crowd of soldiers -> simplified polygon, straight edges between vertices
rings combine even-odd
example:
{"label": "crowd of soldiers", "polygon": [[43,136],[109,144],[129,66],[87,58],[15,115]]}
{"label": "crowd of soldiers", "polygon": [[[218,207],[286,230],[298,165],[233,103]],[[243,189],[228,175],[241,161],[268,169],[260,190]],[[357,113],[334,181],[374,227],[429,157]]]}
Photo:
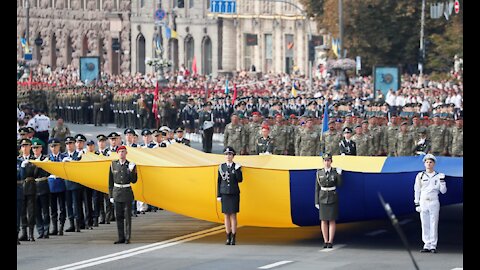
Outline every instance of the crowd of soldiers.
{"label": "crowd of soldiers", "polygon": [[[310,156],[317,156],[323,153],[330,153],[334,155],[383,156],[405,156],[424,155],[430,153],[436,156],[463,156],[463,117],[442,118],[440,114],[434,114],[433,117],[414,115],[411,119],[403,118],[395,114],[368,114],[368,116],[362,117],[351,115],[329,117],[327,130],[323,132],[323,119],[309,116],[298,117],[292,114],[287,118],[279,113],[272,117],[263,118],[258,112],[254,112],[251,121],[245,118],[239,117],[239,113],[235,112],[232,116],[232,122],[226,126],[224,134],[224,144],[239,149],[240,154],[262,154],[267,153],[281,155]],[[346,145],[350,140],[354,142],[354,151],[346,150]]]}
{"label": "crowd of soldiers", "polygon": [[[100,134],[96,136],[97,142],[87,139],[82,133],[71,137],[68,131],[66,138],[51,137],[46,144],[35,135],[35,130],[31,127],[20,127],[17,152],[17,245],[22,241],[35,241],[34,232],[36,226],[39,238],[49,239],[51,235],[62,235],[66,232],[79,232],[83,229],[92,229],[100,224],[109,224],[115,220],[114,208],[108,195],[71,181],[51,174],[36,166],[30,161],[34,160],[48,162],[69,162],[75,160],[81,160],[83,155],[88,153],[105,156],[110,156],[121,145],[147,148],[166,147],[174,143],[178,143],[190,146],[190,141],[182,136],[184,131],[181,127],[174,131],[167,127],[162,127],[158,130],[151,131],[147,129],[142,130],[141,134],[143,143],[138,143],[138,135],[131,127],[124,130],[124,141],[117,132],[112,132],[107,136]],[[132,209],[133,216],[150,211],[156,211],[158,208],[134,201]],[[49,149],[48,154],[42,154],[42,150],[47,148],[47,144]],[[64,228],[67,218],[69,222],[69,228]],[[52,136],[65,135],[57,133],[52,132]],[[173,136],[176,131],[177,137]],[[64,150],[60,151],[63,145]]]}

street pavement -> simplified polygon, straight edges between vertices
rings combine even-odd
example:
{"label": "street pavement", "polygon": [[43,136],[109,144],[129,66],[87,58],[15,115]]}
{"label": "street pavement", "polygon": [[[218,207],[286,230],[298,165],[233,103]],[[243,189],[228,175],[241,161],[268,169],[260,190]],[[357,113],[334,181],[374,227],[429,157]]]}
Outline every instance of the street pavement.
{"label": "street pavement", "polygon": [[[112,245],[116,238],[116,226],[115,222],[78,233],[67,233],[63,236],[53,236],[49,239],[38,239],[34,242],[22,242],[17,248],[17,269],[127,269],[131,270],[144,269],[311,269],[415,269],[411,260],[394,228],[387,219],[343,224],[338,224],[336,236],[333,249],[323,249],[323,243],[319,227],[281,228],[239,227],[237,234],[237,246],[224,246],[225,234],[222,225],[189,218],[166,211],[149,212],[133,219],[132,242],[128,245]],[[442,207],[440,216],[438,254],[426,254],[418,252],[422,247],[419,214],[414,214],[398,217],[402,228],[407,237],[414,257],[420,269],[463,269],[463,204]],[[280,262],[285,263],[272,268],[260,268]]]}
{"label": "street pavement", "polygon": [[[237,246],[224,246],[225,234],[223,225],[190,218],[166,211],[158,211],[139,215],[132,219],[132,237],[131,244],[112,245],[117,237],[115,222],[78,233],[67,233],[63,236],[52,236],[48,239],[38,239],[34,242],[22,242],[17,247],[17,269],[126,269],[130,270],[145,269],[186,269],[190,270],[243,269],[369,269],[415,269],[413,263],[389,219],[349,223],[338,225],[333,249],[323,249],[323,241],[319,226],[295,228],[268,228],[240,226],[237,233]],[[418,213],[397,217],[406,236],[414,258],[420,269],[463,269],[463,204],[442,207],[440,212],[438,254],[426,254],[418,252],[422,248],[420,219]],[[73,133],[83,133],[89,139],[94,139],[97,134],[115,131],[124,132],[111,126],[105,127],[95,127],[91,125],[69,125]],[[213,152],[220,153],[224,147],[215,141]],[[201,143],[193,141],[192,146],[201,150]]]}

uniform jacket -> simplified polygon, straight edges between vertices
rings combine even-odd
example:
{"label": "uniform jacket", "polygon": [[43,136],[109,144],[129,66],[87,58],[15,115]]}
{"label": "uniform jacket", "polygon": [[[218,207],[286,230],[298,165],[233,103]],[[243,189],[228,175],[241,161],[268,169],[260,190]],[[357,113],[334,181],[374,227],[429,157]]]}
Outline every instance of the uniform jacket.
{"label": "uniform jacket", "polygon": [[23,200],[23,195],[24,197],[23,190],[23,181],[21,171],[22,171],[21,164],[23,161],[21,158],[17,157],[17,200]]}
{"label": "uniform jacket", "polygon": [[357,155],[356,150],[356,143],[352,139],[348,142],[344,139],[342,139],[339,144],[341,154],[350,155]]}
{"label": "uniform jacket", "polygon": [[338,202],[338,196],[336,190],[328,191],[321,190],[321,187],[338,187],[342,185],[342,181],[341,170],[331,167],[328,177],[328,179],[326,175],[325,169],[318,169],[316,174],[315,197],[315,204],[332,204]]}
{"label": "uniform jacket", "polygon": [[228,168],[227,163],[219,164],[218,175],[217,197],[221,197],[222,194],[240,194],[239,183],[243,181],[243,177],[241,169],[241,165],[233,162],[230,168]]}
{"label": "uniform jacket", "polygon": [[438,200],[438,193],[446,194],[447,190],[445,179],[445,175],[443,173],[439,173],[435,171],[432,177],[429,177],[425,170],[418,173],[415,179],[414,190],[414,202],[417,206],[419,204],[421,208],[422,206],[421,202],[426,200],[433,201]]}
{"label": "uniform jacket", "polygon": [[[49,188],[51,193],[57,193],[64,192],[66,189],[66,185],[64,179],[60,178],[56,177],[58,178],[49,178],[48,180]],[[56,158],[53,154],[50,154],[49,159],[50,161],[55,162],[60,162],[64,159],[63,158],[67,156],[65,153],[59,153]]]}
{"label": "uniform jacket", "polygon": [[[36,166],[31,163],[27,163],[25,167],[24,168],[20,167],[20,176],[21,180],[24,180],[23,185],[23,194],[26,195],[35,195],[36,193],[36,187],[34,175],[34,171],[36,167]],[[32,160],[34,159],[33,155],[29,155],[28,158],[23,158],[25,157],[21,156],[18,158],[22,161],[29,159],[27,160]]]}
{"label": "uniform jacket", "polygon": [[190,146],[190,140],[189,140],[185,138],[180,138],[182,139],[176,138],[175,137],[175,141],[178,143],[184,144],[185,145]]}
{"label": "uniform jacket", "polygon": [[274,145],[274,141],[272,138],[268,137],[265,139],[263,136],[257,139],[256,147],[256,151],[258,154],[267,152],[272,154],[273,153]]}
{"label": "uniform jacket", "polygon": [[134,195],[131,187],[115,187],[114,184],[128,184],[137,182],[137,170],[136,165],[131,172],[128,167],[130,163],[127,159],[123,165],[121,165],[119,160],[114,160],[111,164],[109,171],[109,197],[114,199],[114,201],[119,202],[130,202],[134,200]]}
{"label": "uniform jacket", "polygon": [[[49,194],[50,192],[48,180],[49,173],[39,167],[35,166],[34,175],[36,186],[37,195],[42,195]],[[41,155],[41,156],[36,159],[42,161],[47,161],[49,156],[45,155]]]}
{"label": "uniform jacket", "polygon": [[[65,179],[66,190],[78,190],[83,188],[84,186],[78,183],[72,181],[66,180]],[[71,155],[72,160],[77,160],[77,161],[81,159],[82,158],[78,156],[79,152],[75,150],[75,152],[73,152],[72,157]],[[68,157],[69,156],[68,152],[65,152],[64,155]]]}

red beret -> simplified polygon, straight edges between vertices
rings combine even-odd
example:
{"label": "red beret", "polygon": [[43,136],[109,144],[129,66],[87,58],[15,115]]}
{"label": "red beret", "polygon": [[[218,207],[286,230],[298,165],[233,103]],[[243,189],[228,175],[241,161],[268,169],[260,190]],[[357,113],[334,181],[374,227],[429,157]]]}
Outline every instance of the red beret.
{"label": "red beret", "polygon": [[293,118],[297,118],[295,114],[292,114],[288,117]]}
{"label": "red beret", "polygon": [[252,113],[252,115],[256,115],[259,116],[260,114],[260,113],[256,111]]}
{"label": "red beret", "polygon": [[270,129],[268,125],[264,125],[263,124],[262,129],[265,129],[270,130]]}
{"label": "red beret", "polygon": [[120,150],[126,150],[126,147],[123,145],[118,147],[116,152],[118,153]]}
{"label": "red beret", "polygon": [[275,117],[279,117],[278,116],[282,117],[282,115],[280,114],[276,114]]}
{"label": "red beret", "polygon": [[424,119],[427,120],[430,118],[428,116],[424,116]]}

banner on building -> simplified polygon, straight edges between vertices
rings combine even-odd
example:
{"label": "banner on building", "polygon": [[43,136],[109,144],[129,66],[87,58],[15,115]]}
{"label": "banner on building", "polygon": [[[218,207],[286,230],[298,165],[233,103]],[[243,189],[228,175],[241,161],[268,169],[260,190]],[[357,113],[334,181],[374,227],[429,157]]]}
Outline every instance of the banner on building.
{"label": "banner on building", "polygon": [[90,57],[80,57],[79,62],[80,60],[80,80],[86,84],[90,83],[99,79],[100,75],[100,58],[97,56],[92,56]]}

